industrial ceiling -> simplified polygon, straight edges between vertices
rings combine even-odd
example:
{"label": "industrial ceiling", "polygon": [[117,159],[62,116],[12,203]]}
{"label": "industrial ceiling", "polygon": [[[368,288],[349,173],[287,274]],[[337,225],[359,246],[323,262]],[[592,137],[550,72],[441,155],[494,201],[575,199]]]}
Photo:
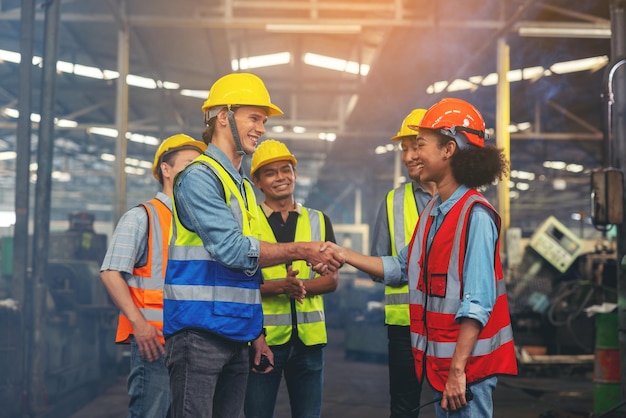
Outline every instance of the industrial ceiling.
{"label": "industrial ceiling", "polygon": [[[510,71],[511,169],[532,176],[511,179],[510,223],[528,233],[550,214],[573,228],[589,217],[589,171],[603,165],[606,71],[611,60],[610,1],[560,0],[338,0],[259,1],[255,0],[63,0],[60,7],[54,116],[59,120],[54,133],[51,220],[62,220],[78,209],[95,213],[97,221],[112,222],[115,193],[115,138],[107,135],[119,126],[118,76],[128,53],[128,132],[134,134],[128,141],[129,169],[127,175],[127,205],[152,197],[158,187],[144,161],[151,162],[159,140],[181,131],[200,139],[203,128],[201,105],[209,87],[217,78],[234,70],[254,72],[264,80],[273,100],[286,114],[268,121],[266,137],[284,140],[298,159],[298,199],[306,205],[325,211],[336,224],[372,223],[381,198],[394,184],[397,160],[394,152],[382,152],[406,115],[415,107],[428,107],[447,95],[467,99],[481,110],[489,127],[495,129],[497,88],[494,76],[506,50]],[[0,5],[0,212],[13,210],[15,189],[17,110],[19,92],[20,0],[1,0]],[[39,0],[36,15],[32,74],[33,130],[31,163],[36,163],[39,115],[42,100],[40,59],[44,55],[45,11],[51,2]],[[259,66],[267,56],[284,60],[282,64]],[[337,69],[321,68],[314,60],[322,56]],[[528,36],[529,30],[553,30],[552,35]],[[572,61],[582,67],[575,71],[563,68]],[[492,198],[494,188],[484,192]]]}

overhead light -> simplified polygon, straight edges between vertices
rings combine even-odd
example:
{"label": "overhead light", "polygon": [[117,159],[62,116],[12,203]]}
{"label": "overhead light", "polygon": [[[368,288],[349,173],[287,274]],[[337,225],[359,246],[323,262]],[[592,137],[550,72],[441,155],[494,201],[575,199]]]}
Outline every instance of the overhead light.
{"label": "overhead light", "polygon": [[14,211],[0,211],[0,227],[8,227],[14,225],[16,221],[16,215]]}
{"label": "overhead light", "polygon": [[550,68],[550,71],[557,74],[564,74],[569,73],[589,70],[594,71],[599,69],[607,65],[608,61],[608,56],[599,56],[597,57],[592,57],[583,59],[567,61],[562,62],[553,64]]}
{"label": "overhead light", "polygon": [[[554,64],[548,69],[541,66],[536,66],[519,69],[515,69],[508,71],[507,78],[509,82],[517,82],[523,80],[529,80],[534,81],[542,77],[547,77],[556,74],[564,74],[573,72],[588,71],[596,71],[608,64],[608,56],[604,55],[569,61],[559,62]],[[490,73],[484,76],[477,75],[468,77],[468,81],[458,79],[451,82],[445,80],[437,81],[426,88],[426,94],[434,94],[446,91],[474,90],[479,86],[492,86],[498,83],[498,73]]]}
{"label": "overhead light", "polygon": [[21,61],[21,54],[16,52],[8,51],[4,50],[0,50],[0,61],[12,62],[13,63],[19,64]]}
{"label": "overhead light", "polygon": [[311,53],[306,53],[303,60],[305,64],[318,67],[337,71],[341,71],[353,74],[359,74],[365,77],[369,72],[371,66],[368,65],[342,59]]}
{"label": "overhead light", "polygon": [[534,37],[549,37],[584,38],[592,38],[611,39],[611,29],[609,23],[575,23],[553,22],[527,22],[519,24],[518,31],[519,36]]}
{"label": "overhead light", "polygon": [[15,159],[17,155],[17,153],[13,151],[6,151],[4,152],[0,152],[0,161],[4,160],[8,160]]}
{"label": "overhead light", "polygon": [[202,99],[206,99],[208,96],[209,91],[207,90],[200,90],[186,89],[182,89],[181,91],[180,89],[180,94],[184,96]]}
{"label": "overhead light", "polygon": [[135,75],[129,73],[126,78],[127,84],[132,86],[144,88],[149,89],[156,89],[157,85],[154,79]]}
{"label": "overhead light", "polygon": [[290,33],[309,33],[332,34],[353,34],[360,33],[362,29],[361,25],[349,24],[271,24],[265,24],[265,30],[269,32]]}
{"label": "overhead light", "polygon": [[291,61],[291,54],[287,51],[278,53],[235,59],[231,61],[231,67],[233,71],[252,69],[278,65],[287,64]]}

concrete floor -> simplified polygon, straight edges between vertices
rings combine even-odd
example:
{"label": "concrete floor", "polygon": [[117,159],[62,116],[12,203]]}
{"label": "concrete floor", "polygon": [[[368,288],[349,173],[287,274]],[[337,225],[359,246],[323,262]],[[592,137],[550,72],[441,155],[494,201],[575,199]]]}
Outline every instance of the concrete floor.
{"label": "concrete floor", "polygon": [[[329,344],[326,350],[326,375],[322,416],[329,418],[375,418],[388,417],[388,378],[386,364],[346,360],[344,348],[344,332],[340,330],[329,330]],[[592,377],[584,377],[552,379],[521,377],[501,377],[494,396],[496,417],[517,418],[566,418],[591,417],[593,409]],[[126,416],[127,397],[125,391],[125,377],[120,377],[117,383],[92,402],[70,417],[73,418],[122,418]],[[281,387],[276,410],[276,418],[288,418],[290,414],[286,390]],[[426,405],[420,416],[424,418],[435,418],[434,408]],[[429,387],[425,387],[422,399],[427,402],[433,398]],[[625,415],[613,414],[605,417],[616,417]]]}

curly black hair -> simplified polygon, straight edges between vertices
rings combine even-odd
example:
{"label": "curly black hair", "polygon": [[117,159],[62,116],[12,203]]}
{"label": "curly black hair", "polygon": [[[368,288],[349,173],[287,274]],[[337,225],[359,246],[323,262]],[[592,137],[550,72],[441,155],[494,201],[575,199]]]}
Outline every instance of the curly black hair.
{"label": "curly black hair", "polygon": [[455,179],[460,183],[472,188],[476,188],[494,183],[496,179],[502,180],[508,171],[509,166],[502,149],[499,149],[492,145],[488,145],[483,148],[471,145],[463,149],[458,148],[451,158],[451,163],[452,173]]}
{"label": "curly black hair", "polygon": [[[451,158],[451,167],[454,178],[460,183],[472,188],[477,188],[490,185],[497,179],[502,180],[509,170],[509,163],[506,158],[502,149],[497,148],[492,145],[487,145],[483,148],[474,145],[470,145],[465,148],[457,147]],[[449,136],[444,134],[437,130],[428,130],[438,136],[438,143],[441,148],[454,139]]]}

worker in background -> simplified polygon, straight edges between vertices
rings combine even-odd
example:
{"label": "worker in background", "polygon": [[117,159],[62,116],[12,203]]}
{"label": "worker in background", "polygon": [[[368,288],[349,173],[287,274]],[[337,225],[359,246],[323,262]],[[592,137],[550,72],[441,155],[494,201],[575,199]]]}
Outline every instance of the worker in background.
{"label": "worker in background", "polygon": [[116,339],[117,343],[130,344],[131,351],[130,364],[130,373],[128,377],[129,417],[167,417],[170,401],[168,372],[164,362],[163,313],[163,287],[167,260],[168,238],[172,216],[171,203],[174,178],[185,166],[207,149],[207,145],[184,134],[178,134],[164,140],[158,148],[154,158],[152,172],[163,188],[156,197],[129,210],[119,219],[101,267],[101,278],[111,298],[120,310]]}
{"label": "worker in background", "polygon": [[[413,234],[419,215],[437,190],[433,182],[420,182],[421,164],[418,164],[417,132],[410,129],[409,125],[419,125],[427,109],[413,109],[404,119],[396,136],[392,137],[391,141],[396,142],[400,141],[402,160],[408,172],[409,181],[388,192],[379,209],[374,228],[371,255],[376,256],[396,256],[400,250],[408,244]],[[385,321],[388,337],[388,357],[390,405],[390,418],[411,418],[419,416],[420,397],[422,388],[415,374],[411,345],[409,323],[409,296],[408,283],[397,286],[385,286]],[[383,278],[372,276],[373,281],[383,282]]]}
{"label": "worker in background", "polygon": [[[338,271],[317,274],[303,261],[299,261],[261,269],[264,281],[261,287],[262,302],[265,327],[267,331],[266,340],[274,356],[274,370],[268,374],[251,373],[248,378],[244,411],[246,418],[272,418],[281,380],[284,374],[290,401],[291,418],[312,418],[321,416],[324,364],[323,349],[327,342],[324,309],[323,294],[333,292],[338,285]],[[260,144],[252,157],[250,175],[257,188],[262,191],[265,197],[259,212],[261,239],[270,242],[336,241],[330,219],[320,211],[303,207],[294,200],[294,191],[296,180],[296,158],[283,143],[270,139]]]}
{"label": "worker in background", "polygon": [[409,126],[418,129],[418,162],[422,165],[420,180],[436,182],[438,193],[423,210],[410,244],[399,252],[398,257],[376,257],[363,255],[348,249],[342,249],[346,262],[369,274],[385,278],[385,283],[392,285],[409,282],[411,340],[416,372],[420,382],[426,377],[433,389],[437,417],[470,417],[485,418],[493,416],[493,392],[497,383],[497,375],[518,373],[505,285],[499,252],[500,216],[476,188],[489,185],[507,172],[508,164],[501,150],[492,145],[485,146],[485,124],[481,114],[467,101],[449,98],[442,100],[431,107],[417,126]]}
{"label": "worker in background", "polygon": [[305,260],[318,272],[336,271],[344,261],[333,250],[321,251],[323,242],[272,243],[259,240],[259,214],[252,185],[242,172],[242,160],[245,154],[252,154],[265,131],[264,125],[268,117],[282,115],[282,110],[272,103],[268,92],[261,78],[249,73],[233,73],[222,77],[214,83],[203,106],[206,128],[202,139],[209,145],[207,151],[180,173],[174,185],[174,223],[164,293],[164,331],[172,400],[172,417],[200,417],[233,418],[242,413],[249,370],[248,343],[253,353],[253,364],[265,373],[271,373],[274,357],[265,340],[260,288],[261,268],[288,263],[295,260]]}

